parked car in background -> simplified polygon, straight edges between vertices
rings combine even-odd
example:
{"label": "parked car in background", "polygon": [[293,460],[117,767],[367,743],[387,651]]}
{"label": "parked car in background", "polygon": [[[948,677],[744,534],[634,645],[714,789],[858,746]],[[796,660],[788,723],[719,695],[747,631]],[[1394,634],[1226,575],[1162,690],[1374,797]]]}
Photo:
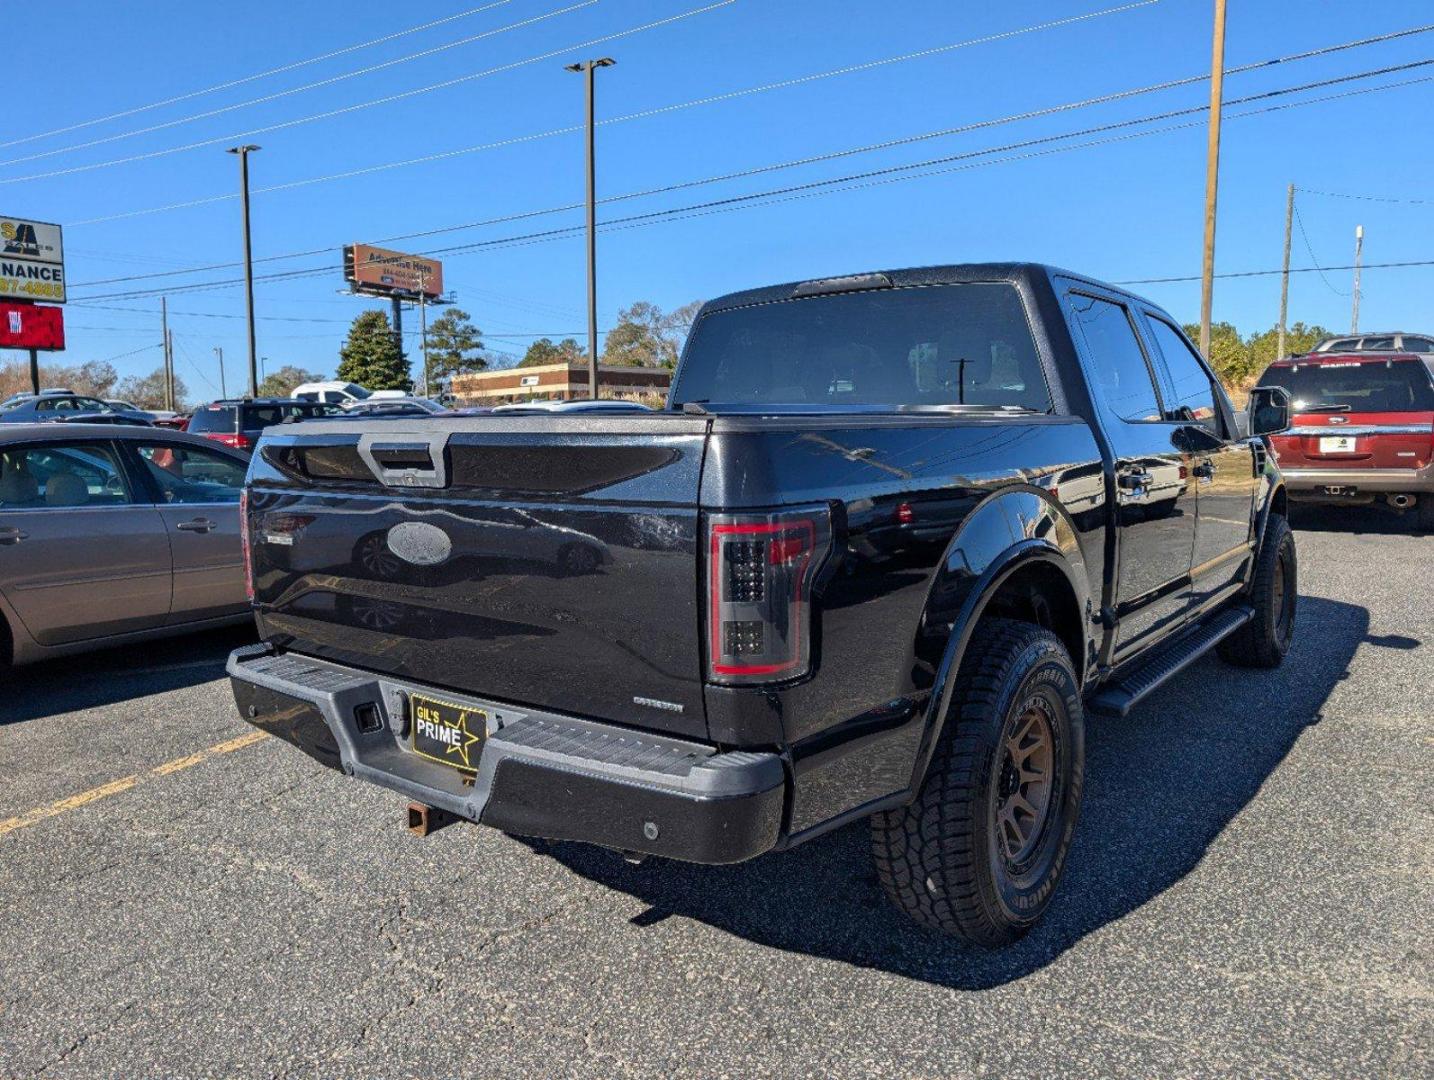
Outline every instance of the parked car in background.
{"label": "parked car in background", "polygon": [[191,413],[183,412],[168,418],[160,417],[155,420],[155,426],[182,431],[186,430],[190,421]]}
{"label": "parked car in background", "polygon": [[696,318],[663,411],[604,401],[387,424],[320,421],[267,431],[251,463],[246,518],[260,644],[234,652],[228,666],[241,716],[331,767],[408,795],[419,824],[447,815],[516,833],[706,863],[739,862],[870,818],[876,873],[893,902],[924,925],[1000,946],[1030,930],[1050,902],[1074,835],[1083,786],[1084,717],[1120,715],[1208,651],[1239,667],[1277,667],[1292,643],[1297,605],[1296,555],[1279,471],[1262,439],[1289,422],[1283,391],[1255,390],[1249,414],[1236,414],[1213,372],[1166,311],[1123,290],[1049,266],[996,264],[920,268],[766,287],[709,301]]}
{"label": "parked car in background", "polygon": [[187,428],[188,433],[200,435],[240,450],[251,451],[263,429],[277,424],[339,414],[343,410],[336,405],[290,399],[248,398],[216,401],[195,409]]}
{"label": "parked car in background", "polygon": [[36,395],[15,395],[0,406],[0,423],[28,423],[62,421],[78,421],[114,424],[153,424],[150,415],[141,411],[120,411],[98,398],[57,390],[49,390]]}
{"label": "parked car in background", "polygon": [[[1260,377],[1258,387],[1283,387],[1292,397],[1292,429],[1270,439],[1292,500],[1314,503],[1368,505],[1378,502],[1400,511],[1414,511],[1420,529],[1434,529],[1434,355],[1385,350],[1335,351],[1319,348],[1307,355],[1275,361]],[[1419,343],[1415,335],[1384,335],[1382,339]]]}
{"label": "parked car in background", "polygon": [[1371,352],[1388,353],[1401,352],[1434,354],[1434,334],[1412,334],[1404,332],[1388,332],[1386,333],[1368,334],[1326,338],[1315,345],[1311,352],[1317,354]]}
{"label": "parked car in background", "polygon": [[496,414],[519,413],[552,413],[556,414],[587,413],[619,414],[624,413],[650,412],[655,411],[639,402],[607,399],[594,401],[583,399],[567,401],[538,401],[511,403],[493,407],[492,412]]}
{"label": "parked car in background", "polygon": [[340,405],[347,405],[372,399],[390,399],[403,398],[409,396],[402,390],[383,390],[371,391],[355,383],[335,380],[301,384],[289,393],[292,399]]}
{"label": "parked car in background", "polygon": [[343,414],[350,416],[379,417],[416,417],[448,414],[451,410],[429,399],[417,397],[403,397],[399,398],[370,399],[349,404],[343,407]]}
{"label": "parked car in background", "polygon": [[143,414],[152,422],[156,422],[162,419],[169,420],[178,416],[177,411],[169,410],[143,409],[123,399],[104,399],[105,403],[120,413],[136,413]]}
{"label": "parked car in background", "polygon": [[239,526],[239,506],[248,456],[198,437],[160,429],[43,424],[0,427],[0,667],[94,648],[250,619],[246,598]]}
{"label": "parked car in background", "polygon": [[0,408],[22,400],[30,399],[40,396],[63,395],[76,395],[75,391],[68,388],[49,388],[36,393],[27,391],[14,393],[0,403]]}

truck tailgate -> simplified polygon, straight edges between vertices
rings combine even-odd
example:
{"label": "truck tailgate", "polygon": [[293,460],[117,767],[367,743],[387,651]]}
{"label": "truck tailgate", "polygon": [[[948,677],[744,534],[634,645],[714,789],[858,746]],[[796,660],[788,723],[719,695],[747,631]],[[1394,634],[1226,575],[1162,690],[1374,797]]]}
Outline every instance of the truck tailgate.
{"label": "truck tailgate", "polygon": [[697,418],[633,416],[305,423],[266,434],[252,465],[249,520],[260,633],[291,650],[474,695],[705,738],[698,611],[697,504],[707,425]]}

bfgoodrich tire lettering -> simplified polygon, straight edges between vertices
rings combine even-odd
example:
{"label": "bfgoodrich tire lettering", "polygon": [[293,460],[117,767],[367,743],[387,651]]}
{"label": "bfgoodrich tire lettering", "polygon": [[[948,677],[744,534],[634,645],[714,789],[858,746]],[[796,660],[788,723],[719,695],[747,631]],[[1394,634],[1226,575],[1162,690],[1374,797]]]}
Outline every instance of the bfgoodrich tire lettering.
{"label": "bfgoodrich tire lettering", "polygon": [[910,806],[873,817],[873,849],[878,876],[891,900],[919,923],[991,947],[1009,944],[1029,930],[1048,907],[1061,873],[1078,816],[1083,782],[1083,717],[1077,679],[1069,656],[1056,636],[1036,625],[990,618],[977,627],[961,666],[943,730],[919,795]]}

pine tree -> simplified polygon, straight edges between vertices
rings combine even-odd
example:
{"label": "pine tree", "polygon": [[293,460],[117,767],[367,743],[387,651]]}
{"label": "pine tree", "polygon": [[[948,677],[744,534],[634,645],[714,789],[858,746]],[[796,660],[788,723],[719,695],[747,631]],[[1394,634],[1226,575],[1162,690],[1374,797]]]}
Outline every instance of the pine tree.
{"label": "pine tree", "polygon": [[411,393],[413,385],[409,363],[395,338],[387,314],[380,310],[369,310],[355,317],[346,342],[340,350],[340,362],[336,372],[338,380],[353,382],[370,390],[400,390]]}
{"label": "pine tree", "polygon": [[429,324],[427,331],[428,365],[428,380],[435,393],[440,379],[457,374],[480,371],[487,367],[487,361],[483,354],[482,332],[471,321],[471,317],[463,310],[453,307]]}

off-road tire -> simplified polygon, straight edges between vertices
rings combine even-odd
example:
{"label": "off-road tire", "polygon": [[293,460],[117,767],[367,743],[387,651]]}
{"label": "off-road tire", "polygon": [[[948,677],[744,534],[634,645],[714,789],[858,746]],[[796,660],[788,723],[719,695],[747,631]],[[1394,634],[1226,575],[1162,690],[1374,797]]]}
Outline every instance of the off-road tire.
{"label": "off-road tire", "polygon": [[1281,664],[1292,642],[1298,597],[1297,561],[1294,535],[1285,517],[1273,516],[1269,520],[1258,555],[1249,599],[1255,615],[1244,626],[1220,642],[1217,648],[1220,658],[1234,666],[1254,668],[1274,668]]}
{"label": "off-road tire", "polygon": [[[878,877],[891,900],[918,923],[992,948],[1015,942],[1034,925],[1048,906],[1062,871],[1079,812],[1083,780],[1083,716],[1077,676],[1064,646],[1054,634],[1033,624],[990,617],[977,625],[960,667],[943,726],[918,797],[907,807],[874,815],[872,822],[873,853]],[[1007,839],[999,836],[1002,792],[1011,780],[1008,741],[1012,728],[1033,709],[1044,713],[1052,751],[1047,769],[1050,779],[1043,820],[1031,834],[1029,853],[1012,862]],[[1016,792],[1024,798],[1028,789],[1021,785]]]}

